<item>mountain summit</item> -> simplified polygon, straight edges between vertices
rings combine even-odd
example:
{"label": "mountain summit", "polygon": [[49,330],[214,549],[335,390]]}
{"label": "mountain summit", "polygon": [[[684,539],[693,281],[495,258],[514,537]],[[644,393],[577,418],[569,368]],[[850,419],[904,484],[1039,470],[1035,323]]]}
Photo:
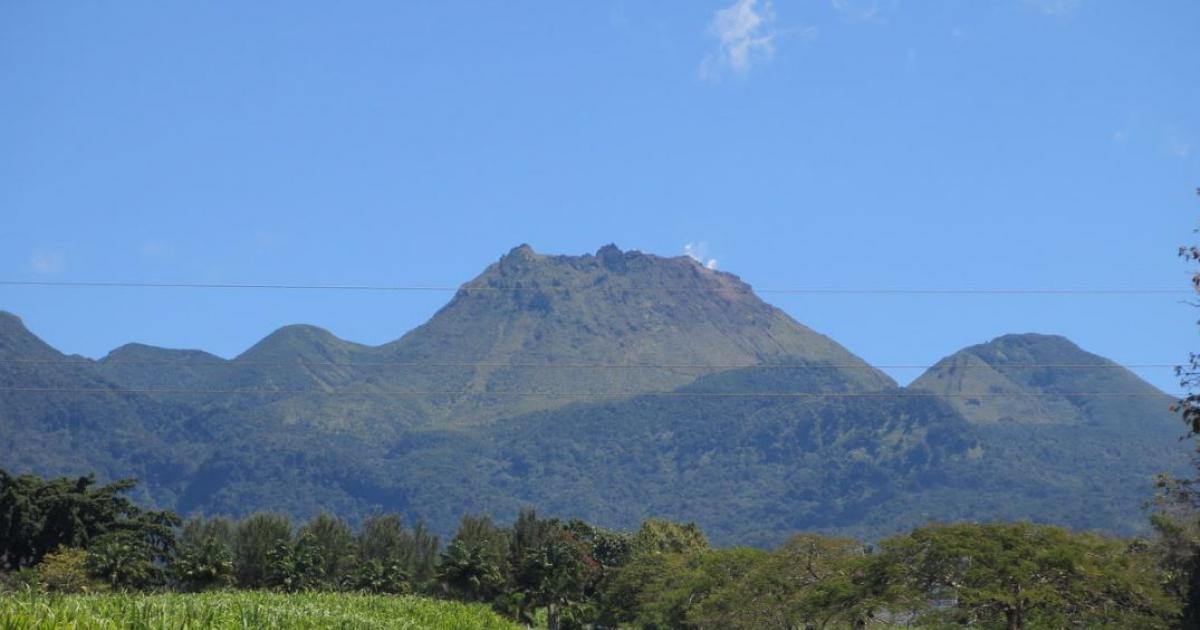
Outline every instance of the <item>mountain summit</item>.
{"label": "mountain summit", "polygon": [[[666,258],[606,245],[590,256],[540,255],[527,245],[516,247],[459,290],[453,299],[427,323],[380,349],[395,359],[410,362],[435,361],[471,363],[469,369],[439,375],[439,383],[449,378],[466,393],[478,395],[518,391],[540,394],[580,394],[586,396],[663,391],[686,385],[701,376],[729,369],[770,364],[806,364],[821,372],[821,392],[832,388],[844,391],[871,391],[893,386],[895,382],[829,338],[811,330],[757,297],[750,286],[733,274],[709,269],[686,256]],[[506,414],[562,405],[561,399],[531,397],[517,400],[488,400],[489,409],[504,408]],[[458,406],[460,419],[480,419],[489,413],[472,409],[470,403]]]}

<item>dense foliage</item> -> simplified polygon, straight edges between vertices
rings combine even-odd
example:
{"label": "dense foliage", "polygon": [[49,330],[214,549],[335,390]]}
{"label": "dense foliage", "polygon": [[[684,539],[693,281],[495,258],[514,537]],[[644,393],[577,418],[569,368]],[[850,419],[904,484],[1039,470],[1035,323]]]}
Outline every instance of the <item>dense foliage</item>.
{"label": "dense foliage", "polygon": [[174,528],[179,525],[178,517],[167,511],[145,511],[122,494],[135,486],[133,480],[124,480],[97,487],[94,476],[45,480],[33,475],[13,476],[0,469],[0,570],[20,569],[37,564],[48,554],[62,547],[93,549],[92,569],[115,585],[141,585],[155,580],[158,564],[174,551]]}
{"label": "dense foliage", "polygon": [[[239,520],[196,517],[183,522],[169,513],[140,511],[120,495],[132,482],[94,488],[89,478],[44,480],[0,474],[5,484],[0,522],[7,523],[5,586],[26,595],[5,598],[0,619],[18,628],[101,618],[171,623],[233,624],[236,619],[269,619],[281,626],[291,622],[281,603],[333,609],[324,616],[373,615],[426,604],[402,597],[408,593],[484,605],[514,622],[558,628],[605,627],[674,628],[855,628],[896,624],[933,628],[965,624],[983,628],[1169,628],[1178,621],[1188,595],[1190,558],[1179,558],[1181,534],[1157,519],[1161,535],[1150,541],[1116,539],[1030,523],[931,525],[882,540],[875,548],[852,539],[800,533],[772,551],[743,547],[714,548],[697,525],[648,518],[635,532],[612,531],[577,520],[546,519],[525,508],[508,527],[483,516],[464,516],[453,539],[444,547],[420,525],[407,528],[397,515],[375,514],[356,528],[327,513],[296,525],[285,516],[260,512]],[[227,594],[191,599],[74,598],[43,604],[37,593],[89,593],[144,591],[221,592],[232,588],[290,593],[340,592],[376,596],[338,600],[307,595],[299,599]],[[428,614],[480,614],[477,609],[456,608]],[[202,603],[224,602],[214,610]]]}

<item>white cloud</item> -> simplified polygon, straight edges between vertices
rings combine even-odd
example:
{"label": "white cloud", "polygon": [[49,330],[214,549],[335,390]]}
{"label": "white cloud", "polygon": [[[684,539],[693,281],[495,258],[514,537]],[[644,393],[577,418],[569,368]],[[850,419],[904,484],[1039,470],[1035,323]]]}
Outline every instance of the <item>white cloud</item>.
{"label": "white cloud", "polygon": [[757,60],[773,57],[776,34],[773,26],[775,18],[770,0],[763,0],[760,7],[757,0],[736,0],[733,4],[716,12],[709,25],[709,33],[718,40],[718,49],[703,60],[700,67],[700,76],[704,79],[714,78],[725,69],[738,74],[746,73]]}
{"label": "white cloud", "polygon": [[1027,7],[1040,12],[1046,15],[1053,15],[1060,16],[1071,15],[1077,12],[1081,5],[1082,0],[1021,0],[1021,4]]}
{"label": "white cloud", "polygon": [[716,258],[712,258],[708,256],[708,246],[707,242],[689,242],[684,245],[684,254],[688,257],[710,270],[716,270],[718,262]]}
{"label": "white cloud", "polygon": [[59,273],[65,270],[67,263],[65,254],[55,251],[39,250],[32,253],[29,260],[29,268],[36,273],[44,275],[51,275]]}

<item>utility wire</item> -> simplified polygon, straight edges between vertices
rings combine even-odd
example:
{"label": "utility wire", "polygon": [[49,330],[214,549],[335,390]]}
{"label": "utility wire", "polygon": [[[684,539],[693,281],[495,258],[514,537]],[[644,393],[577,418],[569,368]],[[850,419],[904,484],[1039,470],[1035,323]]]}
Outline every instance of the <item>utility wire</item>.
{"label": "utility wire", "polygon": [[[0,280],[0,286],[74,288],[157,288],[182,289],[296,290],[381,292],[540,291],[607,289],[623,291],[703,292],[729,290],[721,286],[641,286],[611,287],[607,285],[565,286],[500,286],[478,285],[444,286],[427,285],[399,286],[379,285],[192,283],[42,281]],[[905,295],[1168,295],[1195,294],[1195,289],[1151,288],[969,288],[836,288],[803,287],[750,289],[757,293],[784,294]]]}

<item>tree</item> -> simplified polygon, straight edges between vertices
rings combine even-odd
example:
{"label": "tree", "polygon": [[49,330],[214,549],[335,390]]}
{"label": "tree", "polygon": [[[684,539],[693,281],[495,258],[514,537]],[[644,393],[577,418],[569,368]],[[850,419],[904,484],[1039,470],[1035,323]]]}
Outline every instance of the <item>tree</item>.
{"label": "tree", "polygon": [[512,537],[509,531],[496,525],[488,516],[464,515],[454,537],[438,559],[437,580],[444,592],[469,601],[493,601],[502,594],[510,575],[508,556]]}
{"label": "tree", "polygon": [[662,519],[647,519],[634,536],[633,545],[635,553],[687,553],[704,550],[709,547],[707,539],[699,527],[692,523],[682,524]]}
{"label": "tree", "polygon": [[[1195,489],[1200,479],[1179,480],[1165,475],[1159,478],[1160,493],[1156,500],[1159,511],[1153,522],[1158,536],[1158,550],[1172,576],[1171,587],[1179,593],[1184,602],[1181,621],[1184,628],[1200,628],[1200,534],[1197,524],[1200,519],[1200,495]],[[1187,394],[1175,404],[1174,409],[1179,413],[1191,436],[1200,435],[1200,354],[1193,352],[1189,354],[1187,366],[1176,367],[1176,373]],[[1179,257],[1192,264],[1200,263],[1200,245],[1180,246]],[[1191,279],[1192,288],[1200,293],[1200,270],[1194,270]]]}
{"label": "tree", "polygon": [[325,585],[325,570],[326,562],[319,542],[312,533],[302,533],[295,542],[286,541],[280,542],[268,555],[269,568],[267,581],[269,586],[287,592],[295,592],[319,589]]}
{"label": "tree", "polygon": [[508,566],[510,570],[510,583],[507,595],[507,601],[501,606],[509,616],[522,623],[531,623],[532,619],[529,614],[531,603],[531,591],[536,587],[531,581],[532,577],[522,572],[527,557],[541,547],[556,525],[553,521],[539,519],[534,508],[524,507],[519,512],[510,530],[508,556]]}
{"label": "tree", "polygon": [[501,592],[505,582],[504,575],[498,558],[478,541],[470,545],[462,540],[455,539],[441,554],[437,571],[437,579],[447,594],[468,601],[489,601]]}
{"label": "tree", "polygon": [[375,594],[405,594],[411,591],[410,578],[398,560],[386,564],[378,559],[372,559],[360,563],[354,573],[344,582],[345,586],[351,590]]}
{"label": "tree", "polygon": [[[606,623],[614,625],[630,623],[638,619],[645,623],[656,623],[648,619],[654,618],[663,623],[664,616],[657,602],[657,594],[673,577],[689,571],[689,564],[708,548],[708,541],[702,531],[693,523],[681,524],[661,519],[648,519],[627,541],[628,549],[621,552],[624,557],[619,569],[606,576],[599,595],[601,606],[600,618]],[[673,615],[674,623],[681,623],[681,616]],[[660,610],[651,614],[646,611],[655,606]]]}
{"label": "tree", "polygon": [[556,519],[539,519],[533,508],[522,508],[509,533],[508,563],[511,571],[509,591],[497,607],[507,612],[519,622],[531,622],[530,611],[540,607],[547,608],[547,625],[553,630],[569,625],[574,627],[582,617],[594,616],[594,607],[587,601],[600,574],[600,565],[591,555],[593,543],[578,534],[588,529],[580,522],[573,527],[567,526]]}
{"label": "tree", "polygon": [[[1193,352],[1189,354],[1187,367],[1179,366],[1176,371],[1187,394],[1176,403],[1176,409],[1192,434],[1200,434],[1200,353]],[[1200,264],[1200,245],[1182,245],[1178,251],[1178,255],[1190,264]],[[1191,283],[1194,290],[1200,293],[1200,270],[1194,270],[1191,277]],[[1200,187],[1196,192],[1200,196]],[[1200,228],[1195,231],[1200,234]]]}
{"label": "tree", "polygon": [[197,592],[213,588],[220,588],[232,584],[235,578],[233,556],[226,542],[218,535],[210,534],[202,538],[188,538],[180,543],[176,556],[171,564],[171,572],[177,583],[186,591]]}
{"label": "tree", "polygon": [[423,524],[419,522],[410,532],[404,528],[401,517],[396,514],[375,514],[365,519],[356,541],[358,562],[378,561],[384,566],[398,562],[413,584],[423,586],[434,580],[438,546],[438,538],[430,534]]}
{"label": "tree", "polygon": [[0,469],[0,569],[17,569],[35,565],[47,554],[59,547],[85,549],[97,539],[119,537],[127,544],[136,546],[156,562],[165,560],[174,544],[175,529],[179,524],[179,517],[168,511],[147,511],[137,507],[124,494],[137,484],[131,478],[97,487],[94,476],[45,480],[32,475],[12,476]]}
{"label": "tree", "polygon": [[1058,527],[1006,523],[983,525],[966,524],[924,527],[883,541],[875,567],[887,585],[892,613],[909,609],[923,622],[992,625],[1014,630],[1030,627],[1121,627],[1166,628],[1177,607],[1162,589],[1162,575],[1147,554],[1133,553],[1127,543],[1089,534],[1075,534]]}
{"label": "tree", "polygon": [[666,628],[728,628],[732,609],[739,604],[725,600],[710,603],[708,598],[745,580],[767,557],[766,552],[756,549],[736,547],[692,552],[691,554],[663,554],[642,556],[641,561],[659,567],[643,585],[636,606],[636,620],[645,627]]}
{"label": "tree", "polygon": [[159,568],[153,564],[149,555],[141,546],[123,540],[119,537],[115,537],[95,545],[88,552],[86,566],[89,573],[103,580],[111,589],[120,590],[145,587],[158,581]]}
{"label": "tree", "polygon": [[322,570],[326,580],[333,584],[341,584],[354,569],[355,556],[353,532],[343,520],[327,513],[321,513],[304,525],[300,531],[301,536],[310,535],[324,562]]}
{"label": "tree", "polygon": [[64,547],[59,548],[45,555],[43,559],[36,567],[37,578],[40,588],[49,592],[70,593],[88,592],[91,582],[87,570],[87,552],[81,549],[75,549]]}
{"label": "tree", "polygon": [[497,525],[486,515],[464,515],[454,537],[451,542],[460,542],[468,549],[480,548],[481,552],[498,565],[503,566],[511,544],[511,533],[506,529]]}
{"label": "tree", "polygon": [[281,544],[291,544],[291,526],[288,518],[282,515],[266,513],[256,513],[239,522],[234,533],[233,555],[237,584],[244,588],[260,588],[268,586],[271,569],[270,554],[278,549]]}
{"label": "tree", "polygon": [[593,580],[597,577],[599,565],[589,554],[589,545],[578,540],[569,530],[555,527],[546,534],[537,546],[527,549],[519,565],[515,569],[516,579],[529,603],[547,608],[547,630],[557,630],[561,628],[564,614],[577,616],[579,607],[584,604],[584,596]]}
{"label": "tree", "polygon": [[869,607],[858,579],[861,574],[867,557],[865,545],[853,539],[827,537],[811,534],[802,534],[793,537],[738,579],[730,581],[702,600],[687,617],[699,627],[744,628],[826,628],[836,625],[849,627],[867,615],[864,608]]}

